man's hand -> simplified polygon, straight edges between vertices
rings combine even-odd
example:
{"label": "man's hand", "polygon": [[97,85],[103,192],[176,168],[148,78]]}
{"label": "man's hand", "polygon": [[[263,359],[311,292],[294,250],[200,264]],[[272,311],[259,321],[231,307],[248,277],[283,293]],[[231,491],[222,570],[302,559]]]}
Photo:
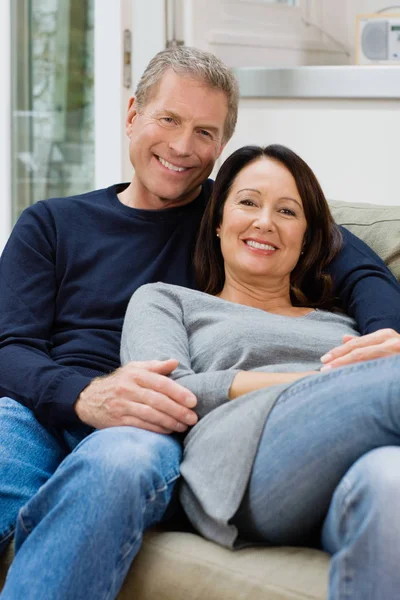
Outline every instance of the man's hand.
{"label": "man's hand", "polygon": [[358,337],[347,335],[343,337],[343,344],[333,349],[328,353],[320,358],[324,365],[321,369],[321,373],[333,368],[388,356],[400,353],[400,334],[391,329],[382,329],[373,333]]}
{"label": "man's hand", "polygon": [[82,391],[75,404],[75,410],[80,420],[98,429],[122,425],[136,427],[159,433],[183,432],[191,425],[197,423],[197,415],[191,410],[197,403],[196,397],[188,390],[167,377],[179,364],[176,360],[159,361],[131,362],[120,368],[110,375],[96,378]]}

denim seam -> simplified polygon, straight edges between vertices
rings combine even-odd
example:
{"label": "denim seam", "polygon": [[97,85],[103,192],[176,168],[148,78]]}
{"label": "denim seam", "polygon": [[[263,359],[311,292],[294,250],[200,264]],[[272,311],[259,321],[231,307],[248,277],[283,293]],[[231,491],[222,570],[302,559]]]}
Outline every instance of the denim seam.
{"label": "denim seam", "polygon": [[[143,528],[132,535],[131,539],[128,543],[129,547],[122,556],[118,559],[114,570],[114,574],[118,569],[121,564],[130,553],[132,550],[132,548],[143,535]],[[145,506],[142,511],[142,515],[146,511],[148,503],[154,502],[156,498],[159,493],[164,491],[173,483],[180,477],[180,473],[167,481],[165,485],[161,488],[157,488],[152,496],[146,499]],[[110,600],[115,596],[111,596],[111,591],[113,587],[106,592],[105,600]],[[115,579],[113,575],[113,580]]]}
{"label": "denim seam", "polygon": [[146,499],[147,502],[153,502],[158,494],[161,492],[165,491],[168,487],[180,477],[180,473],[179,473],[173,477],[172,478],[167,480],[163,487],[159,488],[156,489],[152,495],[147,498]]}
{"label": "denim seam", "polygon": [[[341,579],[340,598],[351,598],[351,584],[353,579],[351,566],[349,564],[349,558],[347,550],[343,553],[343,577],[339,578]],[[341,516],[341,523],[348,523],[348,516],[354,505],[353,497],[351,496],[352,486],[345,476],[341,482],[341,486],[345,486],[347,488],[345,492],[342,496],[342,500],[343,510]],[[344,538],[347,539],[348,532],[346,528],[343,527],[344,533]]]}
{"label": "denim seam", "polygon": [[28,535],[32,532],[33,528],[27,526],[22,515],[22,510],[21,510],[18,516],[18,519],[27,535]]}
{"label": "denim seam", "polygon": [[10,527],[0,538],[1,543],[8,543],[12,538],[15,532],[15,527]]}

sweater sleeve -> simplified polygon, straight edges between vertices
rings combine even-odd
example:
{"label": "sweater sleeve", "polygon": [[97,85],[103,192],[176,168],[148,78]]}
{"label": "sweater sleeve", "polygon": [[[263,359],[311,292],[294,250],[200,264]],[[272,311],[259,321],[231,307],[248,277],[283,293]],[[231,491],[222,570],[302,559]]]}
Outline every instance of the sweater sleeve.
{"label": "sweater sleeve", "polygon": [[336,294],[339,298],[344,311],[355,319],[361,334],[367,334],[383,328],[392,328],[400,333],[400,286],[395,277],[378,256],[366,244],[345,228],[341,227],[343,238],[343,247],[341,251],[329,266],[329,271],[333,279]]}
{"label": "sweater sleeve", "polygon": [[52,220],[44,204],[39,202],[25,211],[20,218],[13,231],[0,259],[0,395],[11,397],[31,409],[43,424],[51,426],[64,426],[80,422],[74,410],[74,404],[79,394],[90,382],[92,378],[86,376],[69,367],[58,364],[51,358],[52,338],[52,327],[57,299],[57,287],[55,270],[56,252],[56,238]]}
{"label": "sweater sleeve", "polygon": [[180,363],[171,375],[171,378],[194,393],[197,398],[198,402],[195,410],[200,418],[218,406],[229,400],[229,390],[235,376],[239,371],[234,369],[194,373],[191,364],[188,335],[185,327],[183,309],[178,294],[174,293],[169,286],[162,284],[149,284],[141,287],[133,295],[128,306],[123,326],[121,342],[121,361],[123,365],[130,361],[143,360],[158,360],[175,359]]}

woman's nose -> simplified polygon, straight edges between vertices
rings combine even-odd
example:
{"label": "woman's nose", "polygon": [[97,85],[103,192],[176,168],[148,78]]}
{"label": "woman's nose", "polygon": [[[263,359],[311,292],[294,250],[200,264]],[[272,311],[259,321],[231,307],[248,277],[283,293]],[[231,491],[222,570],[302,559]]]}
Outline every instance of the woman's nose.
{"label": "woman's nose", "polygon": [[272,230],[275,228],[275,224],[273,215],[271,211],[269,210],[263,210],[261,211],[260,211],[254,224],[254,226],[260,229]]}

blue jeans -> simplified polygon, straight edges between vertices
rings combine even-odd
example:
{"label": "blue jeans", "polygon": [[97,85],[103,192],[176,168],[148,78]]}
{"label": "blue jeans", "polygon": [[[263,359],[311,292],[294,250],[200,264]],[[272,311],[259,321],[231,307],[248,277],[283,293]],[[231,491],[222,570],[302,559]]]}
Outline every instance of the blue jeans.
{"label": "blue jeans", "polygon": [[111,599],[116,597],[131,564],[140,547],[144,530],[161,521],[171,500],[175,483],[179,477],[179,466],[181,458],[181,444],[176,438],[127,427],[119,427],[96,431],[87,435],[88,430],[85,426],[73,432],[65,432],[63,439],[53,436],[37,423],[30,411],[9,399],[1,399],[0,404],[1,426],[0,467],[0,531],[3,547],[15,532],[16,555],[0,597],[4,600],[16,600],[22,598],[73,600],[92,598]]}
{"label": "blue jeans", "polygon": [[400,356],[365,362],[301,380],[286,390],[276,403],[265,426],[245,497],[233,521],[238,526],[241,536],[249,540],[275,545],[318,545],[332,554],[329,590],[329,600],[394,600],[400,593]]}

